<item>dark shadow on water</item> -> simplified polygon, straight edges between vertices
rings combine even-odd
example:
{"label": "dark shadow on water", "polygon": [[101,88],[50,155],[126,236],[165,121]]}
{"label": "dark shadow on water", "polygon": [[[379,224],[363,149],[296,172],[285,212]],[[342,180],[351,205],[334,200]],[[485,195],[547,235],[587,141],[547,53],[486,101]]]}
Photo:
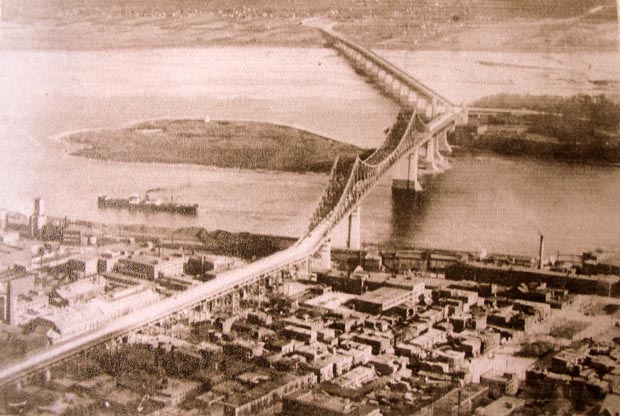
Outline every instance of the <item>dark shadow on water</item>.
{"label": "dark shadow on water", "polygon": [[415,244],[415,237],[416,233],[424,222],[427,214],[432,205],[433,196],[437,189],[440,175],[435,176],[427,176],[422,184],[423,188],[422,192],[415,193],[405,192],[392,192],[392,213],[390,221],[390,234],[388,240],[399,245],[411,245]]}

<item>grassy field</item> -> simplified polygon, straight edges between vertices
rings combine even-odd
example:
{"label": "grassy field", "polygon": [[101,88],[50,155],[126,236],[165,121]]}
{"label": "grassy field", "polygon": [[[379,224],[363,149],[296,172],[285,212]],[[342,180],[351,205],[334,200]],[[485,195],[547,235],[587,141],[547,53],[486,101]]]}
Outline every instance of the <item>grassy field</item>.
{"label": "grassy field", "polygon": [[307,18],[321,17],[333,23],[336,28],[357,41],[370,46],[384,48],[419,49],[559,51],[572,50],[617,50],[617,12],[614,0],[452,0],[314,0],[283,0],[278,2],[258,0],[4,0],[3,46],[15,48],[61,48],[65,49],[218,45],[222,44],[312,46],[322,45],[322,40],[316,31],[301,24]]}
{"label": "grassy field", "polygon": [[206,123],[202,120],[161,120],[141,123],[125,129],[84,132],[70,135],[66,139],[72,154],[96,159],[135,162],[180,163],[204,165],[226,168],[258,169],[301,172],[329,172],[336,156],[353,156],[359,154],[362,149],[290,127],[257,122],[235,121],[213,121]]}

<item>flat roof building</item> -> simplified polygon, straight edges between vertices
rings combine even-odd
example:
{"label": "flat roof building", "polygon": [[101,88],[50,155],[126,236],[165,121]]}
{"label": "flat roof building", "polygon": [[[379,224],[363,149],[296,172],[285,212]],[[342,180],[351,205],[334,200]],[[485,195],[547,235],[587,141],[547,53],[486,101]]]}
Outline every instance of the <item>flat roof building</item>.
{"label": "flat roof building", "polygon": [[118,271],[125,274],[152,281],[164,276],[168,277],[173,276],[177,276],[183,274],[184,259],[183,256],[158,257],[150,256],[136,255],[128,258],[119,260],[117,266]]}
{"label": "flat roof building", "polygon": [[380,416],[381,414],[379,406],[368,404],[364,404],[353,402],[351,400],[312,391],[307,391],[290,397],[286,397],[283,402],[283,415],[290,416],[304,415],[307,416]]}
{"label": "flat roof building", "polygon": [[50,303],[55,306],[63,307],[85,302],[94,298],[103,293],[107,282],[102,276],[95,276],[94,277],[79,280],[56,288],[50,295]]}
{"label": "flat roof building", "polygon": [[508,396],[503,396],[486,406],[481,408],[477,409],[475,413],[476,416],[509,416],[513,414],[525,405],[525,400],[514,397]]}
{"label": "flat roof building", "polygon": [[407,290],[390,287],[380,287],[382,288],[367,292],[357,297],[353,302],[357,310],[367,313],[374,314],[380,314],[403,303],[413,301],[414,292],[411,290]]}
{"label": "flat roof building", "polygon": [[[297,390],[313,386],[316,382],[316,378],[314,374],[306,373],[296,374],[271,372],[264,377],[261,375],[262,380],[248,389],[241,387],[239,392],[231,391],[234,389],[226,389],[230,393],[226,399],[220,402],[224,408],[224,416],[251,416],[263,412],[275,405],[283,396],[296,392]],[[259,374],[253,374],[255,378]]]}
{"label": "flat roof building", "polygon": [[470,384],[460,388],[455,389],[451,391],[438,400],[433,405],[433,416],[455,416],[469,414],[474,410],[487,395],[489,388],[486,386],[482,386],[474,384]]}

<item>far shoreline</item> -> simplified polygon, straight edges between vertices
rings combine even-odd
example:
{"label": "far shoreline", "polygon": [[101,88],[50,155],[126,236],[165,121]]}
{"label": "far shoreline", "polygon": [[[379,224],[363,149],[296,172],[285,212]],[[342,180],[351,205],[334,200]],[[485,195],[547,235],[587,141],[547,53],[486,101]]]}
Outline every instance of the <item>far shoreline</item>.
{"label": "far shoreline", "polygon": [[589,161],[584,161],[566,158],[558,158],[545,155],[533,155],[506,153],[499,152],[489,148],[474,147],[462,144],[460,145],[451,145],[453,152],[450,156],[457,157],[466,155],[479,156],[483,156],[485,155],[510,159],[517,161],[525,161],[550,162],[567,165],[576,166],[586,166],[615,169],[620,169],[620,163]]}
{"label": "far shoreline", "polygon": [[[4,45],[0,42],[0,51],[28,51],[47,52],[51,51],[66,52],[107,52],[152,50],[185,49],[246,48],[266,48],[293,49],[305,50],[310,49],[330,49],[322,43],[302,43],[268,42],[255,43],[251,42],[207,42],[203,44],[186,43],[188,44],[126,45],[113,46],[109,45],[78,45],[74,47],[65,45]],[[540,55],[545,54],[555,55],[570,54],[582,54],[586,53],[597,54],[618,54],[618,51],[610,47],[599,46],[586,48],[581,46],[556,48],[522,48],[518,47],[502,49],[498,48],[464,48],[451,45],[426,45],[411,47],[405,47],[405,45],[373,45],[369,49],[378,51],[429,52],[482,53],[495,53],[500,54],[511,53]]]}

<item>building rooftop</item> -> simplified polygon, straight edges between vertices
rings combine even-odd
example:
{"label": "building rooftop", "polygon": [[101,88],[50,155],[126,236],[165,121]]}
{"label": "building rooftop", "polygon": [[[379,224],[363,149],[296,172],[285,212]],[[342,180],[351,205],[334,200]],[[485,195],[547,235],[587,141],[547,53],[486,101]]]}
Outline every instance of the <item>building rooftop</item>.
{"label": "building rooftop", "polygon": [[407,290],[389,287],[382,287],[373,291],[366,292],[362,295],[358,296],[358,300],[371,303],[383,304],[384,302],[393,300],[407,295],[411,293],[409,290]]}
{"label": "building rooftop", "polygon": [[325,411],[343,414],[352,413],[359,405],[347,399],[342,398],[315,391],[307,391],[292,396],[291,398],[295,401],[324,409]]}
{"label": "building rooftop", "polygon": [[150,265],[154,266],[160,264],[164,263],[168,261],[177,259],[173,257],[160,257],[144,255],[134,255],[126,259],[135,263]]}
{"label": "building rooftop", "polygon": [[490,404],[484,407],[477,410],[475,414],[478,416],[502,416],[512,414],[516,410],[524,406],[525,400],[510,396],[503,396]]}
{"label": "building rooftop", "polygon": [[339,311],[346,308],[342,306],[346,302],[357,297],[356,295],[349,294],[341,292],[328,292],[323,294],[304,302],[305,305],[320,307],[329,310]]}
{"label": "building rooftop", "polygon": [[[488,390],[488,387],[475,384],[468,384],[463,387],[455,389],[451,391],[438,400],[435,404],[436,406],[440,405],[443,407],[449,407],[458,406],[460,398],[461,403],[466,400],[472,397],[477,395],[482,392]],[[459,396],[460,391],[460,397]]]}
{"label": "building rooftop", "polygon": [[243,384],[237,383],[237,387],[236,392],[229,395],[223,403],[235,406],[242,405],[263,396],[276,389],[292,381],[303,374],[299,374],[294,372],[282,372],[264,369],[264,372],[259,373],[255,373],[255,376],[259,374],[267,379],[251,387],[244,386]]}
{"label": "building rooftop", "polygon": [[90,278],[78,280],[78,281],[61,286],[56,289],[57,294],[64,299],[76,297],[86,294],[92,291],[104,289],[106,283],[105,279],[99,276],[94,277],[96,278]]}

